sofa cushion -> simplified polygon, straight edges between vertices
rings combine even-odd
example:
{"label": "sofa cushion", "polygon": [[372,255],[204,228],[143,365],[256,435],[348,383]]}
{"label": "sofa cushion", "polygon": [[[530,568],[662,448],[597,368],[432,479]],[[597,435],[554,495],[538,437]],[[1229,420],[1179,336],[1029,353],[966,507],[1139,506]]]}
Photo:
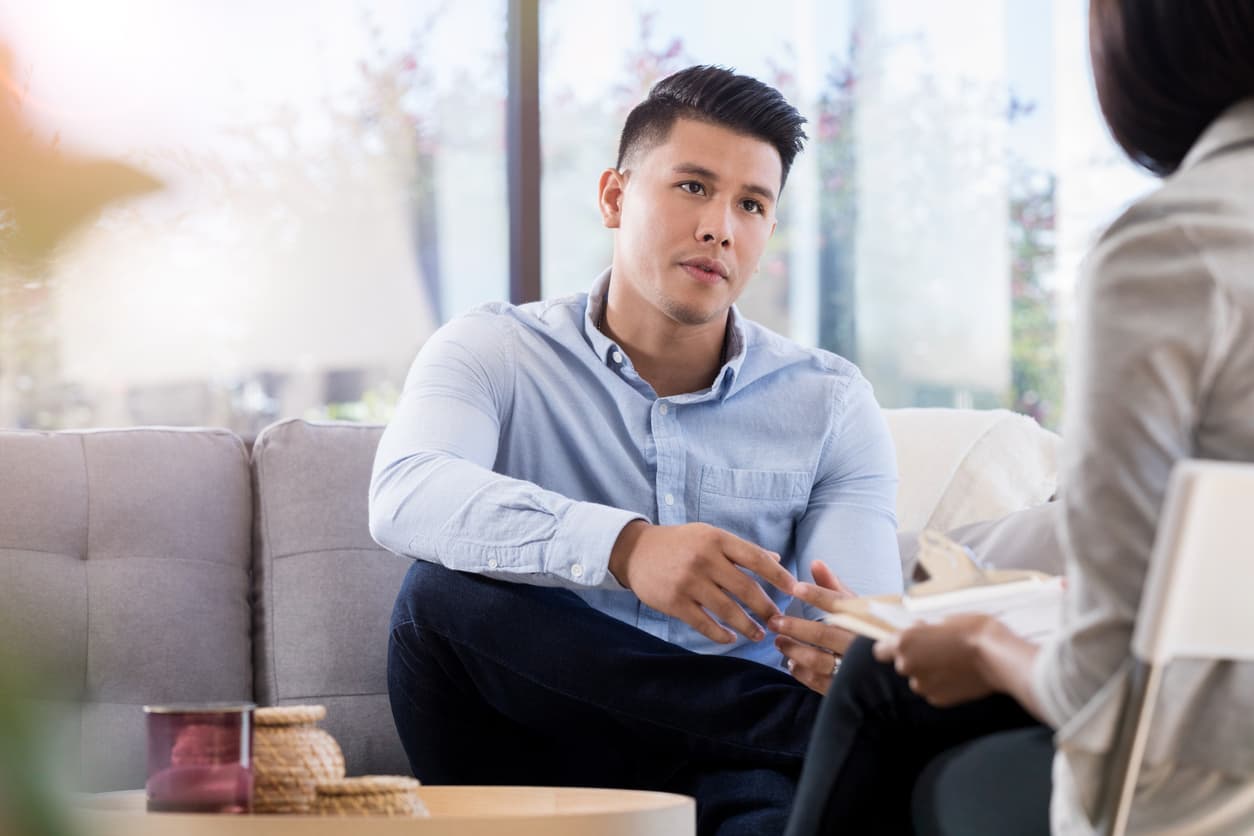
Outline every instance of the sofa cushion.
{"label": "sofa cushion", "polygon": [[89,791],[143,787],[146,768],[144,703],[250,700],[252,693],[249,592],[251,498],[247,455],[241,440],[226,430],[144,429],[55,433],[0,431],[0,567],[0,648],[20,652],[28,665],[41,665],[44,697],[55,696],[59,714],[78,729],[60,737],[72,740],[77,785]]}
{"label": "sofa cushion", "polygon": [[256,694],[264,704],[324,703],[328,716],[322,724],[342,745],[349,773],[408,773],[408,765],[393,724],[387,695],[386,654],[389,622],[395,596],[410,562],[379,547],[369,535],[367,506],[370,472],[382,427],[345,423],[315,423],[292,419],[265,428],[253,448],[255,502],[254,591]]}
{"label": "sofa cushion", "polygon": [[900,480],[897,507],[899,531],[912,532],[928,528],[945,531],[996,518],[1049,501],[1056,491],[1058,451],[1062,440],[1028,417],[1003,410],[977,410],[916,408],[883,411],[896,447]]}

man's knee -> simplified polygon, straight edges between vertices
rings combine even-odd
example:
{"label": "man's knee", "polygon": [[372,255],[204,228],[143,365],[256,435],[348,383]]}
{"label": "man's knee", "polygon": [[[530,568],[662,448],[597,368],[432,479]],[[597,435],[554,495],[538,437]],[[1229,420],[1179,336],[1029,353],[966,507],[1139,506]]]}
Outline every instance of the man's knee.
{"label": "man's knee", "polygon": [[481,610],[492,603],[491,581],[473,574],[455,571],[438,564],[417,559],[408,570],[397,597],[392,616],[392,628],[408,625],[434,628],[441,631],[456,624],[468,612]]}
{"label": "man's knee", "polygon": [[441,679],[449,659],[458,655],[460,647],[468,640],[476,639],[480,630],[476,619],[493,609],[491,582],[479,576],[454,571],[435,563],[417,560],[409,568],[397,596],[392,613],[388,649],[389,689],[394,692],[413,690],[407,683],[411,680]]}
{"label": "man's knee", "polygon": [[535,610],[560,604],[569,605],[573,602],[586,607],[579,599],[567,590],[539,587],[494,579],[471,573],[455,571],[435,563],[418,560],[409,569],[397,597],[392,616],[392,630],[405,624],[432,630],[451,638],[465,631],[506,629],[512,621],[533,619]]}

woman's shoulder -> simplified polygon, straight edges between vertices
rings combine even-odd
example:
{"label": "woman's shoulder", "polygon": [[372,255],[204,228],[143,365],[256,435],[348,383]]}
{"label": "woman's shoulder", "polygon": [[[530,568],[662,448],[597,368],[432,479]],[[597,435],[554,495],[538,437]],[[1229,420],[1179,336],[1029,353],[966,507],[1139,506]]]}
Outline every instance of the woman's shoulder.
{"label": "woman's shoulder", "polygon": [[1254,143],[1204,160],[1167,178],[1158,189],[1135,202],[1106,229],[1091,252],[1085,272],[1089,281],[1121,284],[1130,282],[1140,285],[1159,279],[1176,284],[1193,280],[1214,284],[1241,298],[1254,301]]}

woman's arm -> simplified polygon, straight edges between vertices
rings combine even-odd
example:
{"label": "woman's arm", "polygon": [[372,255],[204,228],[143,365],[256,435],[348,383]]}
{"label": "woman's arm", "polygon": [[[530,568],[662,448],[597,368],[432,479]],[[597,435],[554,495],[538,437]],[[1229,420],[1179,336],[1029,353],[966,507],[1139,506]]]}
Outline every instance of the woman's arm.
{"label": "woman's arm", "polygon": [[876,642],[874,655],[883,662],[893,662],[899,673],[908,678],[911,689],[938,707],[954,705],[997,693],[1007,693],[1038,719],[1045,720],[1031,686],[1031,671],[1039,646],[1013,633],[1001,622],[987,615],[964,615],[949,618],[939,623],[914,626],[894,637]]}

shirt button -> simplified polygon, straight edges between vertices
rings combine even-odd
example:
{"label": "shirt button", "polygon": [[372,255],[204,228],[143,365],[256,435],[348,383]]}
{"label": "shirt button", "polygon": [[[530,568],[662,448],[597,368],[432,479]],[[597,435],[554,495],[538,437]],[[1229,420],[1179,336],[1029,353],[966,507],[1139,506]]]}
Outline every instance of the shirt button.
{"label": "shirt button", "polygon": [[489,569],[494,569],[498,568],[498,561],[495,559],[489,559],[487,564]]}
{"label": "shirt button", "polygon": [[669,406],[666,402],[662,402],[659,407],[660,414],[664,416],[668,414],[669,410]]}
{"label": "shirt button", "polygon": [[581,577],[583,573],[583,569],[581,565],[576,564],[571,567],[571,573],[572,577],[577,578]]}
{"label": "shirt button", "polygon": [[615,363],[619,364],[623,364],[623,355],[618,351],[614,351],[612,354],[612,358]]}
{"label": "shirt button", "polygon": [[670,506],[674,506],[674,498],[672,494],[669,493],[664,496],[665,505]]}

